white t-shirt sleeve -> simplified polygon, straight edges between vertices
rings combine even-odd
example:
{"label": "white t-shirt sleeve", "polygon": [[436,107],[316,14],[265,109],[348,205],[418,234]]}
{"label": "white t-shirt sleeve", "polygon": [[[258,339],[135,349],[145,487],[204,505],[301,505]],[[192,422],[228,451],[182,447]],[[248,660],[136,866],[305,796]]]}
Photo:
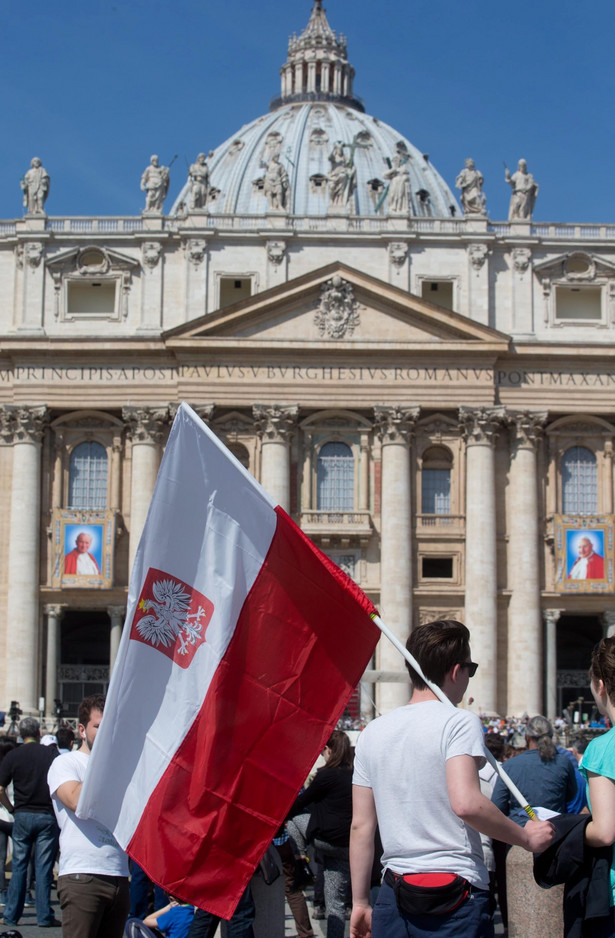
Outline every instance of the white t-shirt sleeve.
{"label": "white t-shirt sleeve", "polygon": [[484,737],[482,725],[476,715],[468,711],[454,710],[442,738],[442,752],[445,760],[461,755],[468,755],[480,759],[479,768],[485,764]]}
{"label": "white t-shirt sleeve", "polygon": [[82,782],[85,773],[78,759],[74,759],[75,753],[71,752],[59,756],[53,761],[48,772],[47,780],[52,797],[61,785],[68,781]]}
{"label": "white t-shirt sleeve", "polygon": [[363,757],[364,753],[364,748],[362,741],[367,731],[367,727],[360,735],[357,740],[353,768],[353,784],[358,786],[371,788],[372,787],[367,766]]}

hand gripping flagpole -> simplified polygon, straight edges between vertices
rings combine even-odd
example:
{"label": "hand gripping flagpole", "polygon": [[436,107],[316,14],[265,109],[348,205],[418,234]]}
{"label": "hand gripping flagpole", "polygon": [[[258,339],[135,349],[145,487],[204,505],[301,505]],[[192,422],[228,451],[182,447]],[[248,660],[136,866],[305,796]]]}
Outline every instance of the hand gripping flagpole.
{"label": "hand gripping flagpole", "polygon": [[[454,706],[439,686],[434,683],[426,677],[417,661],[414,657],[385,624],[378,615],[372,614],[372,619],[381,631],[392,643],[435,695],[444,703],[452,707]],[[516,800],[532,821],[537,819],[536,814],[513,781],[498,762],[490,751],[485,746],[485,756]]]}

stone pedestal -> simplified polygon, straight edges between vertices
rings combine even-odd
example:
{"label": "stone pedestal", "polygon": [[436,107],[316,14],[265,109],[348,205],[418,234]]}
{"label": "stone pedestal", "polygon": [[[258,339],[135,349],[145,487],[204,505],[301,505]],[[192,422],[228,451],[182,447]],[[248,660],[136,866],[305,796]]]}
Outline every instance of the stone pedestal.
{"label": "stone pedestal", "polygon": [[284,511],[290,512],[290,441],[295,428],[299,409],[298,405],[280,404],[266,405],[257,403],[253,407],[253,414],[258,434],[261,440],[261,484]]}
{"label": "stone pedestal", "polygon": [[547,413],[518,412],[509,415],[512,431],[512,453],[510,477],[510,495],[508,561],[508,575],[511,594],[508,615],[508,693],[507,714],[520,716],[526,711],[533,715],[543,712],[542,629],[540,607],[540,573],[541,565],[538,523],[539,514],[536,445],[547,417]]}
{"label": "stone pedestal", "polygon": [[6,649],[7,659],[7,685],[5,691],[5,700],[18,700],[23,711],[38,712],[39,689],[38,684],[39,663],[38,659],[40,616],[38,593],[39,583],[40,496],[41,480],[41,444],[43,432],[48,419],[47,407],[43,406],[25,407],[6,405],[1,411],[2,437],[13,444],[13,463],[10,518],[10,543],[6,616],[8,625]]}
{"label": "stone pedestal", "polygon": [[132,436],[132,466],[130,520],[129,571],[131,571],[139,541],[143,530],[155,484],[161,456],[161,447],[169,417],[169,407],[124,407],[123,418],[129,426]]}
{"label": "stone pedestal", "polygon": [[503,415],[503,408],[484,408],[472,409],[461,407],[460,420],[466,441],[466,567],[465,578],[466,588],[465,621],[471,633],[472,656],[481,665],[471,684],[471,692],[478,708],[487,713],[496,712],[497,696],[497,575],[494,444]]}
{"label": "stone pedestal", "polygon": [[[420,410],[380,405],[375,408],[375,421],[382,444],[381,503],[381,618],[404,645],[412,629],[412,593],[410,444],[413,428]],[[378,703],[381,712],[386,712],[408,702],[410,690],[409,680],[379,684]],[[405,660],[385,636],[379,642],[379,669],[404,673]]]}

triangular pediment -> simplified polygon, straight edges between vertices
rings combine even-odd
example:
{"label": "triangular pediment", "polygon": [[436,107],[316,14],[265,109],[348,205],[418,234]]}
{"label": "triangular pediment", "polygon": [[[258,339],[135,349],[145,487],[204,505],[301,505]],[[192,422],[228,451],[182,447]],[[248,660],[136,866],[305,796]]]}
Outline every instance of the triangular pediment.
{"label": "triangular pediment", "polygon": [[342,348],[433,344],[445,346],[469,343],[503,352],[509,345],[509,337],[490,328],[369,275],[339,263],[334,263],[287,282],[165,333],[164,341],[171,345],[226,339],[234,341],[260,342]]}
{"label": "triangular pediment", "polygon": [[591,281],[598,277],[614,278],[615,274],[615,264],[591,253],[577,250],[548,259],[534,266],[534,271],[542,276],[557,281]]}

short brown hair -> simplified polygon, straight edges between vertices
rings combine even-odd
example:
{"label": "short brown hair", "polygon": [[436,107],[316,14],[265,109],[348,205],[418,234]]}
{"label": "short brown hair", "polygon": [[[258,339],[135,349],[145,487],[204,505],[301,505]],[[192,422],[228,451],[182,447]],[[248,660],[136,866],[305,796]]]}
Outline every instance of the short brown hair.
{"label": "short brown hair", "polygon": [[78,713],[78,720],[81,725],[86,726],[90,720],[92,711],[97,711],[104,712],[105,701],[106,699],[104,695],[92,695],[84,698],[80,703]]}
{"label": "short brown hair", "polygon": [[615,636],[604,638],[596,644],[593,650],[590,668],[590,678],[596,682],[602,679],[609,699],[615,703]]}
{"label": "short brown hair", "polygon": [[[413,630],[406,643],[406,648],[416,659],[426,677],[441,688],[448,671],[455,665],[468,661],[470,652],[470,633],[466,626],[455,620],[437,620],[417,627]],[[428,687],[407,661],[406,663],[414,689],[422,690]]]}

